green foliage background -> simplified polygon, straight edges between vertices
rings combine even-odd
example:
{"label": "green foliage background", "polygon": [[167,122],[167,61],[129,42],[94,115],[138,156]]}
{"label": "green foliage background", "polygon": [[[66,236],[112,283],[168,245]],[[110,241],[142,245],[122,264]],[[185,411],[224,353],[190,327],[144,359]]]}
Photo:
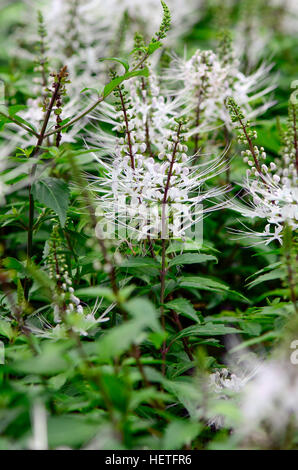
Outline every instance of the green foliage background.
{"label": "green foliage background", "polygon": [[[34,432],[34,413],[38,413],[38,406],[45,407],[47,415],[48,445],[51,450],[61,446],[84,448],[92,443],[98,449],[178,449],[237,448],[242,446],[230,435],[229,426],[217,431],[206,425],[206,419],[199,414],[205,398],[204,384],[207,374],[222,366],[225,358],[227,336],[235,334],[241,344],[267,354],[287,337],[289,322],[293,314],[286,278],[286,271],[281,261],[284,252],[276,245],[247,247],[247,241],[235,241],[228,233],[229,226],[239,227],[238,217],[227,209],[212,214],[204,220],[204,245],[199,251],[194,244],[185,245],[181,255],[181,244],[172,242],[167,253],[168,270],[166,288],[167,299],[165,307],[168,316],[166,336],[161,327],[159,310],[161,245],[156,242],[156,260],[149,257],[141,246],[134,246],[134,255],[125,243],[118,248],[123,258],[116,268],[117,283],[120,287],[118,298],[111,286],[109,276],[102,268],[104,259],[96,241],[82,200],[76,172],[98,174],[97,164],[80,144],[63,144],[59,151],[51,148],[46,157],[55,161],[47,178],[34,183],[33,193],[37,201],[32,265],[28,266],[25,261],[28,218],[28,191],[25,187],[7,196],[5,205],[0,207],[1,302],[0,307],[0,339],[5,345],[5,364],[0,365],[0,449],[30,448]],[[81,329],[80,320],[74,315],[64,329],[47,335],[30,334],[26,325],[37,331],[53,317],[51,306],[51,281],[43,268],[53,226],[59,222],[58,236],[68,269],[72,276],[75,294],[92,309],[98,297],[102,299],[97,315],[102,314],[112,303],[116,303],[108,323],[100,323],[84,337],[70,333]],[[272,23],[273,38],[266,51],[266,59],[275,63],[272,73],[272,81],[277,73],[276,103],[257,123],[258,145],[263,146],[272,158],[278,155],[280,148],[276,117],[285,123],[291,83],[298,78],[297,64],[298,56],[297,38],[275,31]],[[22,22],[23,2],[4,2],[0,17],[0,77],[5,81],[11,107],[24,105],[31,93],[27,85],[34,73],[32,63],[10,57],[11,34]],[[213,48],[216,43],[217,12],[212,3],[202,19],[184,38],[189,56],[198,48]],[[171,346],[167,355],[166,375],[162,375],[162,360],[160,350],[165,339]],[[245,172],[241,157],[232,161],[232,180]],[[221,410],[228,422],[237,419],[237,406]],[[31,280],[29,303],[24,299],[23,284],[28,276]],[[27,158],[21,150],[13,157],[16,166]],[[237,11],[229,19],[231,28],[237,23]],[[180,325],[170,319],[177,313]],[[298,440],[296,435],[291,446],[296,449]],[[111,244],[108,249],[111,254],[116,250]],[[188,356],[185,340],[192,352]]]}

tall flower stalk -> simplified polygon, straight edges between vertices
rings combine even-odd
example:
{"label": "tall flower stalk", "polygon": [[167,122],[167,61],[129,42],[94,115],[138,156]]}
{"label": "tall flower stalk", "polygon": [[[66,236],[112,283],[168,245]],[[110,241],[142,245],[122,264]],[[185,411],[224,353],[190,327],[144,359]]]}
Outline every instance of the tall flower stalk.
{"label": "tall flower stalk", "polygon": [[265,242],[267,244],[276,240],[283,246],[283,254],[286,270],[287,284],[295,311],[297,312],[297,296],[296,292],[297,278],[297,250],[295,253],[298,224],[298,173],[296,164],[297,136],[296,105],[290,103],[288,124],[286,130],[282,132],[284,144],[280,158],[268,163],[266,153],[263,147],[258,147],[254,142],[257,137],[257,132],[251,128],[251,124],[245,117],[243,112],[233,98],[228,98],[227,103],[231,118],[238,132],[238,140],[240,144],[244,144],[248,149],[241,152],[244,162],[248,165],[244,187],[249,204],[244,205],[235,198],[229,205],[233,209],[239,212],[245,217],[263,219],[266,224],[263,232],[252,231],[241,233],[255,239],[261,238],[256,244]]}

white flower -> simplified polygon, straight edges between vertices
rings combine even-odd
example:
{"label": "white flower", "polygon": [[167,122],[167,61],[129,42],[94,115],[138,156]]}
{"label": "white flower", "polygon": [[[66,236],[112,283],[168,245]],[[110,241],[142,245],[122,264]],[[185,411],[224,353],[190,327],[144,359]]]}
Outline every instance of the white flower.
{"label": "white flower", "polygon": [[265,161],[266,155],[263,147],[259,148],[253,142],[257,136],[256,131],[251,129],[249,121],[245,120],[242,110],[231,97],[227,104],[233,123],[238,126],[238,140],[250,149],[242,152],[243,155],[249,155],[251,159],[247,161],[247,156],[243,158],[252,169],[248,171],[243,187],[246,195],[241,198],[246,205],[242,204],[237,195],[233,200],[228,202],[228,206],[245,216],[253,219],[258,218],[265,219],[265,230],[261,232],[250,231],[246,233],[242,231],[237,232],[261,239],[257,244],[264,240],[267,244],[276,239],[282,244],[282,229],[285,224],[289,225],[294,232],[298,227],[298,180],[296,156],[297,147],[296,128],[296,116],[297,110],[295,106],[290,103],[289,110],[289,123],[283,137],[284,145],[282,152],[282,157],[268,165],[260,162],[260,156]]}
{"label": "white flower", "polygon": [[[98,0],[93,0],[92,4],[94,17],[104,18],[109,28],[114,34],[117,30],[125,12],[127,12],[131,25],[133,31],[141,31],[148,41],[158,30],[162,19],[162,12],[161,5],[159,0],[109,0],[108,5]],[[167,43],[172,43],[189,30],[200,18],[200,7],[203,0],[167,0],[167,4],[170,10],[172,18],[172,26],[168,36]]]}
{"label": "white flower", "polygon": [[[174,56],[170,68],[165,71],[165,77],[172,86],[170,93],[177,94],[183,101],[188,113],[192,113],[193,119],[191,126],[190,135],[200,132],[206,132],[219,124],[224,124],[227,128],[231,128],[229,114],[225,106],[225,101],[228,96],[233,96],[240,105],[245,109],[246,115],[253,117],[263,112],[272,105],[270,101],[253,110],[251,104],[255,100],[264,96],[274,89],[273,85],[267,86],[271,66],[262,65],[253,73],[247,76],[239,71],[239,62],[234,58],[224,63],[217,54],[210,50],[204,51],[198,50],[189,60]],[[181,84],[179,89],[175,90],[178,82]]]}
{"label": "white flower", "polygon": [[261,430],[272,439],[282,442],[288,430],[291,426],[298,427],[298,377],[296,367],[291,365],[289,361],[275,360],[270,360],[260,365],[254,378],[249,382],[245,388],[241,402],[241,409],[243,417],[240,433],[249,437],[257,436],[257,431]]}
{"label": "white flower", "polygon": [[[120,123],[125,131],[124,137],[116,138],[112,135],[99,129],[91,134],[90,143],[101,148],[101,155],[109,154],[112,158],[112,163],[106,158],[96,157],[105,170],[104,177],[96,178],[92,188],[101,194],[100,203],[110,221],[116,220],[115,213],[119,214],[118,221],[124,226],[128,225],[135,234],[141,237],[159,233],[161,229],[159,216],[164,204],[170,204],[172,211],[177,203],[188,207],[188,221],[185,213],[184,227],[179,234],[180,238],[191,225],[191,211],[195,210],[193,216],[196,221],[203,215],[196,208],[203,200],[217,196],[225,192],[226,188],[203,189],[210,178],[224,170],[224,159],[215,159],[206,165],[190,166],[191,158],[187,157],[184,133],[175,120],[180,117],[180,107],[176,99],[164,98],[162,94],[152,97],[152,82],[156,93],[158,89],[154,75],[148,81],[145,94],[141,92],[139,80],[128,84],[129,95],[125,97],[125,108],[130,110],[129,123],[126,117],[128,113],[115,113],[115,105],[105,104],[106,115],[95,115],[95,119],[107,121],[117,130]],[[177,233],[177,224],[170,222],[166,228]],[[150,220],[148,224],[148,210]]]}
{"label": "white flower", "polygon": [[244,186],[247,193],[248,200],[246,206],[236,199],[236,198],[228,202],[229,207],[247,217],[252,219],[257,218],[265,219],[266,224],[264,232],[248,231],[233,231],[236,233],[241,233],[255,239],[261,239],[256,244],[264,242],[267,244],[275,240],[282,244],[282,229],[285,222],[289,224],[293,230],[297,230],[298,226],[298,195],[297,178],[295,185],[290,184],[289,180],[283,183],[278,183],[271,174],[266,174],[262,179],[259,177],[252,179],[248,177]]}
{"label": "white flower", "polygon": [[[239,395],[239,394],[244,388],[250,377],[249,375],[244,376],[240,377],[234,373],[231,373],[228,369],[224,368],[217,371],[209,375],[209,388],[211,393],[215,395],[216,400],[225,400],[234,399],[232,398]],[[225,418],[221,415],[213,415],[212,409],[210,413],[212,416],[208,418],[208,425],[213,426],[217,429],[224,427],[225,423]]]}

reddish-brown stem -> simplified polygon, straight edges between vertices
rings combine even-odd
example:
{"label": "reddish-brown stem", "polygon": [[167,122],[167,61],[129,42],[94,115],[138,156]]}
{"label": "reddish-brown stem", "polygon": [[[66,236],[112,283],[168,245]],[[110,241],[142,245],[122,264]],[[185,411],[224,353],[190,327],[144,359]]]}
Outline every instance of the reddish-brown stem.
{"label": "reddish-brown stem", "polygon": [[[72,119],[67,123],[60,127],[60,131],[61,131],[71,126],[89,114],[102,102],[113,92],[113,88],[111,88],[111,90],[107,93],[100,96],[98,98],[93,104],[87,107],[84,111],[74,118]],[[149,55],[147,52],[140,61],[140,62],[133,67],[130,71],[130,72],[134,72],[135,71],[142,66],[144,62],[148,59]],[[49,137],[54,134],[58,132],[58,130],[54,129],[45,134],[45,137]]]}
{"label": "reddish-brown stem", "polygon": [[[166,268],[166,249],[165,226],[165,208],[167,203],[168,197],[168,193],[170,186],[170,182],[173,170],[173,168],[177,151],[182,124],[179,122],[176,139],[174,146],[165,188],[164,195],[162,203],[162,235],[161,233],[162,241],[161,268],[160,274],[161,288],[160,301],[161,321],[163,330],[165,331],[166,326],[164,309],[165,295]],[[165,374],[166,364],[166,342],[164,341],[161,351],[162,357],[162,371],[163,375]]]}
{"label": "reddish-brown stem", "polygon": [[[119,291],[116,280],[116,273],[115,268],[109,258],[108,251],[105,243],[103,237],[98,231],[97,221],[92,201],[87,188],[87,185],[83,178],[79,172],[77,167],[71,155],[69,159],[72,167],[74,177],[80,188],[82,197],[84,199],[88,212],[89,217],[92,227],[95,232],[96,228],[98,234],[97,239],[101,252],[103,256],[105,266],[108,268],[108,273],[110,280],[113,292],[117,301],[120,305],[119,298]],[[127,316],[127,312],[123,311],[124,320]]]}
{"label": "reddish-brown stem", "polygon": [[[54,88],[48,108],[45,114],[44,119],[41,130],[38,137],[37,143],[30,157],[35,157],[40,151],[45,135],[49,120],[59,92],[63,78],[67,76],[67,68],[65,65],[60,71],[57,78],[57,82],[54,84]],[[31,170],[29,185],[28,189],[29,205],[29,219],[27,239],[27,261],[29,262],[32,256],[33,235],[34,219],[34,199],[32,193],[32,181],[34,177],[36,170],[36,164],[34,164]],[[29,279],[25,277],[24,284],[24,291],[25,299],[28,300],[29,290]]]}
{"label": "reddish-brown stem", "polygon": [[[146,150],[152,158],[154,155],[151,147],[150,136],[149,121],[148,117],[147,117],[145,125],[145,130],[146,148],[147,146]],[[144,77],[142,77],[141,82],[142,90],[144,91],[146,90],[146,86]],[[145,102],[145,98],[143,95],[143,102]]]}
{"label": "reddish-brown stem", "polygon": [[226,176],[226,180],[227,184],[230,184],[230,172],[231,168],[230,161],[230,138],[228,130],[226,126],[224,126],[225,145],[226,147],[225,158],[227,163]]}
{"label": "reddish-brown stem", "polygon": [[150,235],[148,235],[147,238],[148,243],[151,256],[151,257],[155,259],[156,257],[155,255],[153,246],[152,241]]}
{"label": "reddish-brown stem", "polygon": [[[190,360],[193,361],[194,359],[193,355],[189,346],[188,339],[186,338],[182,338],[184,349]],[[173,320],[177,327],[180,333],[183,329],[179,316],[176,312],[172,311],[173,315]]]}
{"label": "reddish-brown stem", "polygon": [[165,188],[163,200],[163,204],[165,204],[167,203],[168,193],[170,185],[170,180],[172,176],[173,168],[175,161],[177,151],[177,147],[179,142],[180,134],[182,125],[183,124],[179,123],[177,133],[176,140],[175,142],[171,160],[168,174]]}
{"label": "reddish-brown stem", "polygon": [[141,355],[139,346],[133,345],[132,348],[132,354],[136,361],[136,363],[144,384],[147,388],[148,387],[151,385],[147,377],[142,363],[140,360]]}
{"label": "reddish-brown stem", "polygon": [[236,108],[234,107],[233,106],[233,110],[237,116],[237,118],[240,124],[243,131],[251,153],[255,163],[255,166],[262,180],[266,183],[264,179],[260,165],[254,148],[252,141],[247,132],[246,125],[245,125]]}
{"label": "reddish-brown stem", "polygon": [[131,138],[131,133],[129,129],[129,122],[128,118],[125,104],[123,95],[120,87],[118,87],[119,94],[125,123],[127,139],[128,142],[129,154],[132,169],[135,170],[134,156],[133,154]]}
{"label": "reddish-brown stem", "polygon": [[[199,126],[200,122],[200,117],[201,109],[200,111],[201,101],[201,90],[199,91],[198,100],[198,104],[196,114],[195,126],[196,128]],[[196,132],[194,139],[194,154],[197,155],[199,148],[199,144],[200,136],[198,132]]]}

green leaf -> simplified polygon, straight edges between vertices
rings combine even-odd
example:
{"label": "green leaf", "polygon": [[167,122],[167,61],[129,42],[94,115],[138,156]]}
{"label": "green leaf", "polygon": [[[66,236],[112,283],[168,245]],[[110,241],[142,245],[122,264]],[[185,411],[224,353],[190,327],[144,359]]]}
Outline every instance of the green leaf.
{"label": "green leaf", "polygon": [[9,116],[7,116],[7,117],[2,114],[0,114],[0,130],[2,130],[6,123],[10,123],[13,122],[12,118],[16,121],[26,125],[36,133],[37,131],[35,127],[29,122],[19,116],[18,117],[15,113],[24,108],[22,105],[17,105],[9,108]]}
{"label": "green leaf", "polygon": [[100,297],[106,298],[108,300],[112,302],[115,301],[115,297],[113,292],[112,289],[105,287],[97,286],[94,286],[90,287],[79,289],[74,293],[80,298],[90,298],[90,299]]}
{"label": "green leaf", "polygon": [[104,361],[113,359],[120,356],[129,350],[130,346],[142,338],[142,334],[147,326],[145,320],[144,322],[137,320],[126,321],[125,323],[110,330],[106,333],[102,337],[97,344],[98,355],[100,359]]}
{"label": "green leaf", "polygon": [[[93,286],[91,287],[83,288],[76,291],[76,295],[80,298],[93,298],[102,297],[112,302],[116,301],[115,295],[111,288],[104,287],[98,286]],[[122,302],[126,301],[135,287],[133,284],[129,286],[125,287],[119,291],[119,297]]]}
{"label": "green leaf", "polygon": [[28,121],[24,119],[17,115],[13,115],[13,118],[17,121],[23,124],[24,124],[34,131],[36,133],[37,131],[35,127]]}
{"label": "green leaf", "polygon": [[173,310],[193,320],[197,323],[200,323],[198,316],[194,308],[189,300],[184,298],[177,298],[165,304],[165,307],[170,310]]}
{"label": "green leaf", "polygon": [[242,332],[251,336],[258,336],[261,334],[262,328],[260,324],[252,321],[247,321],[242,320],[244,321],[239,322],[239,326],[240,325],[242,330],[244,331]]}
{"label": "green leaf", "polygon": [[149,71],[147,67],[145,67],[142,69],[130,72],[128,72],[125,74],[121,76],[115,78],[104,87],[103,96],[104,98],[111,94],[113,90],[117,88],[122,82],[136,76],[143,76],[148,77],[149,75]]}
{"label": "green leaf", "polygon": [[125,386],[125,382],[120,378],[115,375],[107,374],[102,375],[102,384],[105,389],[108,396],[111,402],[115,408],[124,413],[127,411],[129,402],[129,391]]}
{"label": "green leaf", "polygon": [[209,323],[204,325],[191,326],[178,333],[171,338],[171,340],[175,340],[180,339],[185,337],[196,336],[220,336],[228,334],[233,334],[242,333],[242,331],[237,329],[233,327],[227,327],[223,325],[219,324],[213,324]]}
{"label": "green leaf", "polygon": [[140,267],[154,267],[159,268],[159,263],[155,260],[151,258],[147,257],[131,257],[125,260],[124,260],[120,266],[125,268]]}
{"label": "green leaf", "polygon": [[155,348],[156,349],[160,349],[163,343],[167,337],[167,333],[165,331],[162,331],[158,332],[153,332],[148,335],[148,340],[151,341]]}
{"label": "green leaf", "polygon": [[106,97],[110,94],[111,94],[113,90],[119,86],[125,79],[124,76],[120,76],[115,78],[104,87],[103,96]]}
{"label": "green leaf", "polygon": [[127,73],[129,70],[129,65],[127,61],[123,59],[117,58],[103,58],[99,59],[100,62],[107,61],[114,61],[120,63],[124,68]]}
{"label": "green leaf", "polygon": [[14,117],[13,116],[20,111],[26,110],[29,108],[25,105],[12,105],[14,106],[10,106],[8,110],[9,112],[9,116],[10,116]]}
{"label": "green leaf", "polygon": [[6,257],[2,262],[4,267],[8,268],[6,269],[11,269],[16,271],[21,274],[24,274],[24,265],[18,260],[12,257]]}
{"label": "green leaf", "polygon": [[182,254],[177,256],[171,260],[170,261],[168,265],[169,265],[169,267],[177,265],[193,264],[198,263],[202,263],[208,261],[216,261],[217,263],[217,259],[215,256],[211,255],[202,254],[194,253],[185,253],[187,254]]}
{"label": "green leaf", "polygon": [[159,41],[155,41],[157,42],[150,42],[150,43],[147,50],[148,55],[152,55],[154,52],[162,46],[162,43]]}
{"label": "green leaf", "polygon": [[134,299],[124,304],[124,308],[133,318],[118,326],[110,330],[101,337],[97,344],[97,348],[99,357],[103,361],[112,359],[119,356],[128,351],[132,344],[136,344],[141,340],[147,337],[148,328],[154,331],[162,331],[157,318],[158,314],[153,305],[147,299]]}
{"label": "green leaf", "polygon": [[153,304],[149,300],[141,298],[135,298],[125,303],[124,306],[125,310],[134,318],[140,321],[150,328],[155,331],[162,331],[159,323],[157,319],[159,314]]}
{"label": "green leaf", "polygon": [[282,336],[282,332],[280,330],[279,332],[275,331],[271,331],[255,338],[245,341],[242,342],[235,347],[230,350],[230,354],[249,347],[253,345],[258,344],[263,342],[272,341]]}
{"label": "green leaf", "polygon": [[10,340],[14,337],[14,333],[13,329],[10,324],[10,323],[4,320],[0,320],[0,335],[5,337],[9,339]]}
{"label": "green leaf", "polygon": [[179,283],[180,287],[185,287],[196,288],[200,290],[214,291],[217,292],[228,291],[229,287],[226,285],[218,281],[214,281],[214,280],[209,278],[196,276],[189,276],[187,277],[183,277],[179,279]]}
{"label": "green leaf", "polygon": [[65,181],[50,177],[48,177],[37,181],[35,181],[32,188],[32,193],[34,198],[39,202],[49,208],[53,210],[58,216],[62,227],[64,227],[66,219],[67,212],[69,204],[69,195],[70,193],[69,188]]}
{"label": "green leaf", "polygon": [[[58,343],[46,343],[38,355],[31,358],[21,360],[14,362],[11,366],[12,370],[19,373],[53,376],[68,370],[71,365],[70,358],[65,355],[70,346],[70,342]],[[72,361],[74,366],[75,361]]]}
{"label": "green leaf", "polygon": [[188,420],[175,420],[168,425],[165,431],[164,442],[162,448],[166,450],[177,450],[181,449],[186,445],[190,445],[193,440],[197,437],[203,427],[201,423],[197,422],[192,422]]}
{"label": "green leaf", "polygon": [[[87,91],[90,91],[98,95],[99,93],[100,92],[96,89],[91,87],[86,87],[79,92],[82,93],[83,93]],[[60,123],[62,127],[63,123],[63,122]],[[68,117],[68,121],[70,120]]]}
{"label": "green leaf", "polygon": [[125,80],[135,77],[140,76],[148,77],[149,75],[149,69],[146,67],[143,68],[138,70],[137,70],[129,72],[124,75],[125,79],[124,77]]}
{"label": "green leaf", "polygon": [[54,416],[50,416],[48,420],[48,439],[50,448],[56,448],[62,446],[75,447],[80,446],[92,439],[98,431],[99,425],[98,420],[93,420],[83,415],[77,415]]}
{"label": "green leaf", "polygon": [[260,276],[259,276],[251,282],[248,284],[249,288],[249,289],[253,287],[266,281],[268,281],[278,279],[283,279],[285,275],[285,272],[281,269],[274,269],[274,270]]}

